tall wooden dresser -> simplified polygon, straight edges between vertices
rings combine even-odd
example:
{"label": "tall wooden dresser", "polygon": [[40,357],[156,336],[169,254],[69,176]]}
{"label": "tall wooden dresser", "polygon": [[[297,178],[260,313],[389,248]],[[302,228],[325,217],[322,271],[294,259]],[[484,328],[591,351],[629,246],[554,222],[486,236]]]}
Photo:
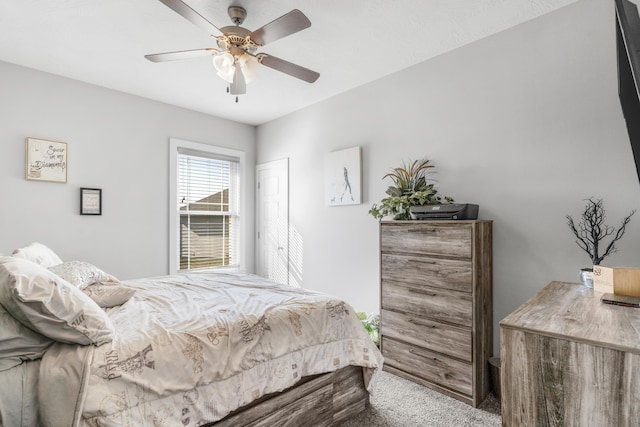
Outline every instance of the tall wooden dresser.
{"label": "tall wooden dresser", "polygon": [[477,407],[485,398],[489,390],[489,369],[488,362],[492,349],[492,221],[439,220],[435,221],[383,221],[380,226],[381,270],[381,348],[385,361],[385,370],[429,387]]}

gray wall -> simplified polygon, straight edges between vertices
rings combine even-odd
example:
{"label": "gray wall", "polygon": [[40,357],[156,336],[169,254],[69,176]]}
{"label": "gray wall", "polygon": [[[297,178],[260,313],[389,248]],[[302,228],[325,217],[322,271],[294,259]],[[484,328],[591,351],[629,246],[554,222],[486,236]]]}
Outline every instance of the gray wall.
{"label": "gray wall", "polygon": [[[436,162],[437,189],[459,201],[480,204],[480,218],[494,220],[494,350],[499,351],[499,321],[552,280],[577,281],[579,268],[590,265],[588,257],[577,247],[565,221],[565,214],[580,215],[586,197],[604,198],[609,223],[617,226],[624,215],[640,205],[640,187],[617,95],[613,1],[584,0],[547,15],[258,127],[257,134],[257,163],[290,157],[290,216],[295,232],[300,234],[303,246],[303,286],[342,296],[359,310],[379,311],[378,222],[367,213],[371,205],[381,199],[388,184],[380,178],[403,160],[426,156]],[[363,147],[363,205],[330,208],[324,204],[323,159],[329,152],[358,145]],[[608,265],[640,266],[640,214],[633,218],[617,254],[604,261]]]}
{"label": "gray wall", "polygon": [[[65,260],[79,259],[91,262],[122,279],[164,274],[168,272],[168,235],[169,137],[243,150],[247,154],[249,190],[247,212],[250,229],[246,230],[244,244],[247,248],[249,270],[253,270],[253,199],[255,152],[255,128],[53,75],[0,62],[0,253],[8,253],[35,240],[50,246]],[[29,181],[25,180],[25,137],[34,137],[68,142],[69,155],[68,184]],[[103,192],[103,216],[79,216],[79,187],[101,188]]]}
{"label": "gray wall", "polygon": [[[379,304],[378,223],[366,211],[384,196],[383,174],[403,160],[427,156],[435,162],[439,190],[460,202],[480,203],[480,217],[494,220],[494,313],[497,350],[498,321],[552,280],[577,281],[577,269],[589,264],[565,224],[564,214],[579,215],[588,196],[604,198],[610,223],[614,225],[639,203],[640,189],[616,92],[615,40],[612,1],[583,0],[553,13],[351,91],[262,126],[254,128],[75,81],[0,62],[0,254],[36,240],[51,246],[65,259],[85,259],[124,279],[168,272],[168,139],[172,137],[247,151],[250,183],[254,180],[253,164],[290,157],[291,225],[302,243],[303,286],[342,296],[360,310],[377,311]],[[363,147],[363,205],[330,208],[324,204],[323,159],[329,152],[358,145]],[[69,183],[63,184],[25,181],[24,138],[29,136],[69,142]],[[604,264],[638,266],[640,218],[634,216],[618,252]],[[96,187],[104,190],[104,216],[98,217],[78,215],[79,187]],[[245,245],[252,245],[253,228],[245,235]],[[246,211],[253,227],[253,205]],[[250,267],[253,263],[253,250],[249,250]]]}

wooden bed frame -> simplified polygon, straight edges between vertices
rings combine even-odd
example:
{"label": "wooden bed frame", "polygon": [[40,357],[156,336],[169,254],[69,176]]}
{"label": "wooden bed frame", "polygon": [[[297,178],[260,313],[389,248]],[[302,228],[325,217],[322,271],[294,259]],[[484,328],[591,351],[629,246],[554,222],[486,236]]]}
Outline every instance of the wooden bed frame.
{"label": "wooden bed frame", "polygon": [[312,426],[317,427],[334,426],[363,411],[369,403],[369,393],[365,390],[362,367],[349,366],[334,372],[303,378],[294,386],[282,392],[267,395],[248,405],[233,412],[221,420],[207,425],[204,427],[236,427],[241,426],[262,427],[283,426]]}

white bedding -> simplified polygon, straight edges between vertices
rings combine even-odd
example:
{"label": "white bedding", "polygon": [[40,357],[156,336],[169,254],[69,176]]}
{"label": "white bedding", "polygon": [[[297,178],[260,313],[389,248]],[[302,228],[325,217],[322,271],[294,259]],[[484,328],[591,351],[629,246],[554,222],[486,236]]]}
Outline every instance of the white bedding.
{"label": "white bedding", "polygon": [[134,426],[143,425],[166,426],[195,426],[221,419],[230,412],[268,393],[280,391],[294,384],[304,376],[334,371],[348,365],[363,366],[368,390],[383,364],[382,356],[370,339],[350,306],[342,301],[320,293],[268,283],[254,275],[214,273],[192,273],[122,282],[127,286],[137,289],[135,295],[124,305],[107,310],[116,333],[113,341],[97,347],[56,343],[46,351],[41,363],[38,389],[42,421],[47,426]]}
{"label": "white bedding", "polygon": [[40,360],[26,361],[18,365],[7,370],[0,371],[0,426],[34,426],[38,425],[38,410],[36,389],[39,371]]}

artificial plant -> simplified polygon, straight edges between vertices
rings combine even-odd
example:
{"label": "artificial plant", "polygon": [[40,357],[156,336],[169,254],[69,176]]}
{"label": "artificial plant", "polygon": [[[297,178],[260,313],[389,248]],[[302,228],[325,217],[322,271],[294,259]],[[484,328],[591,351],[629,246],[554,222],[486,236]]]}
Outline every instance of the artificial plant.
{"label": "artificial plant", "polygon": [[357,312],[357,316],[361,321],[364,327],[372,341],[377,345],[379,344],[379,340],[380,336],[379,334],[380,322],[380,317],[378,314],[374,314],[368,315],[364,312]]}
{"label": "artificial plant", "polygon": [[377,219],[381,219],[386,216],[394,216],[395,219],[411,219],[410,214],[410,207],[428,204],[435,204],[450,203],[454,200],[447,196],[441,197],[428,177],[433,166],[427,158],[406,163],[404,161],[400,167],[395,168],[390,172],[383,176],[383,179],[390,178],[394,185],[388,187],[386,191],[387,196],[380,201],[380,204],[374,204],[368,212]]}

